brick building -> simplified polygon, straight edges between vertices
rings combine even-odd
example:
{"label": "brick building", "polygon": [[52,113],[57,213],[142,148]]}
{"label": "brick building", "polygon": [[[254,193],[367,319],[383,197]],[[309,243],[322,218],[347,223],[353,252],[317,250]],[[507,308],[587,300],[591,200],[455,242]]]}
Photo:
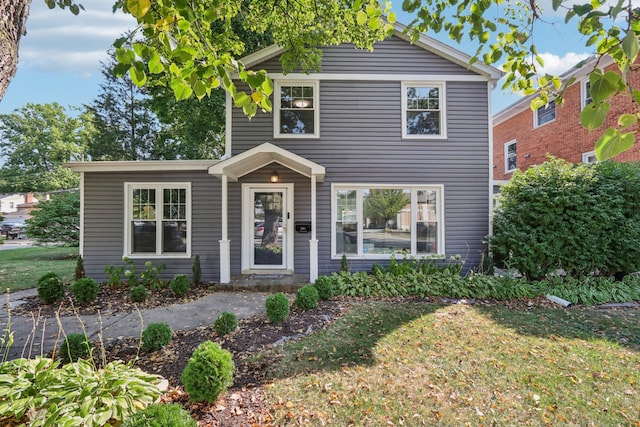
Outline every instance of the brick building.
{"label": "brick building", "polygon": [[[590,103],[588,74],[596,64],[595,56],[579,68],[574,68],[561,76],[564,82],[574,77],[576,81],[567,90],[563,105],[557,105],[553,102],[535,111],[531,111],[530,104],[534,96],[525,97],[493,116],[493,176],[497,184],[510,179],[514,169],[526,170],[530,166],[542,163],[551,155],[572,162],[588,162],[595,161],[594,148],[596,142],[604,130],[617,124],[617,119],[622,112],[629,112],[632,107],[630,94],[618,94],[612,103],[608,117],[603,126],[590,132],[580,124],[580,115],[582,108]],[[615,161],[640,161],[640,142],[628,150],[615,157]],[[616,66],[609,57],[601,58],[599,68],[606,70],[617,70]],[[631,86],[640,89],[640,68],[631,70]]]}

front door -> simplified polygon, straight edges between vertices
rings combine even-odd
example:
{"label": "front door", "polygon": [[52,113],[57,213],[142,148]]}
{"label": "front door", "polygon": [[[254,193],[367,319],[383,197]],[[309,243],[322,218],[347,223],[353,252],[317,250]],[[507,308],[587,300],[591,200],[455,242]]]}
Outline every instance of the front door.
{"label": "front door", "polygon": [[289,258],[292,253],[292,242],[289,225],[292,218],[292,184],[279,186],[256,184],[245,184],[243,188],[244,198],[243,209],[245,213],[243,231],[243,270],[283,270],[292,269],[292,262]]}

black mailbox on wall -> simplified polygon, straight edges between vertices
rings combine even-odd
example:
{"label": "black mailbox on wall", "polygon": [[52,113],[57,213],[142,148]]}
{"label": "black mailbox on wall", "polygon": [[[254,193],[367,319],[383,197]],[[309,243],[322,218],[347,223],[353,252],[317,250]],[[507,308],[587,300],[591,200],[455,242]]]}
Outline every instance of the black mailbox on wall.
{"label": "black mailbox on wall", "polygon": [[309,221],[296,221],[295,224],[295,231],[299,233],[309,233],[311,230],[311,222]]}

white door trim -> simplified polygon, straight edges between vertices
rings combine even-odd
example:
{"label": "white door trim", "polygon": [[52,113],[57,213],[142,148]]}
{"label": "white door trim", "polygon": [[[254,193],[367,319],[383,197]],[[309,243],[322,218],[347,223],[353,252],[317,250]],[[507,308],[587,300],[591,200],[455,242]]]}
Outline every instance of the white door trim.
{"label": "white door trim", "polygon": [[[279,184],[261,183],[242,183],[242,253],[241,266],[242,274],[249,274],[255,272],[266,273],[267,271],[290,272],[294,272],[294,212],[293,208],[294,204],[294,183]],[[253,215],[254,209],[254,202],[251,197],[254,190],[263,191],[282,191],[284,200],[283,231],[283,263],[282,267],[275,269],[271,267],[264,269],[258,267],[252,266],[252,253],[254,246],[254,236],[255,228]]]}

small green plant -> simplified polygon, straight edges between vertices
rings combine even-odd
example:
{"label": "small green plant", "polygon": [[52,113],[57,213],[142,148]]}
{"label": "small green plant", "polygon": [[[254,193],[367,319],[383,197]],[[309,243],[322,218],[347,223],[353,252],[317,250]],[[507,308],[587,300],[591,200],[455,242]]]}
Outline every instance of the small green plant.
{"label": "small green plant", "polygon": [[265,303],[266,313],[271,322],[276,323],[281,323],[289,316],[290,310],[289,300],[284,293],[280,292],[281,293],[273,294],[268,296]]}
{"label": "small green plant", "polygon": [[190,413],[179,404],[154,404],[147,407],[141,411],[135,413],[126,420],[122,427],[197,427],[197,422],[191,417]]}
{"label": "small green plant", "polygon": [[138,278],[136,272],[136,266],[133,260],[132,260],[127,257],[123,257],[123,261],[125,264],[124,269],[124,275],[127,281],[127,286],[132,287],[138,285]]}
{"label": "small green plant", "polygon": [[232,313],[228,312],[222,312],[219,316],[215,321],[213,326],[218,336],[223,336],[237,329],[238,325],[238,320],[236,315]]}
{"label": "small green plant", "polygon": [[84,264],[82,256],[78,256],[76,265],[74,273],[75,280],[77,280],[81,279],[85,277],[85,271]]}
{"label": "small green plant", "polygon": [[108,265],[104,267],[104,271],[107,276],[108,285],[113,288],[119,288],[122,284],[122,278],[125,267],[121,266]]}
{"label": "small green plant", "polygon": [[194,259],[193,266],[192,265],[193,281],[194,285],[197,286],[201,284],[202,280],[202,273],[200,260],[200,256],[196,255]]}
{"label": "small green plant", "polygon": [[57,273],[49,272],[44,275],[38,280],[37,291],[39,299],[46,304],[50,304],[60,300],[64,297],[65,286],[61,278]]}
{"label": "small green plant", "polygon": [[178,297],[182,297],[188,293],[190,288],[190,284],[188,276],[184,274],[180,274],[175,276],[171,282],[170,287],[174,294]]}
{"label": "small green plant", "polygon": [[75,298],[79,303],[83,304],[92,302],[96,300],[99,292],[100,286],[96,281],[90,278],[81,278],[83,279],[76,280],[71,287],[71,290]]}
{"label": "small green plant", "polygon": [[142,285],[137,285],[133,287],[132,287],[129,292],[129,298],[132,302],[136,303],[140,303],[146,301],[148,297],[148,292],[146,288]]}
{"label": "small green plant", "polygon": [[294,305],[299,308],[303,310],[307,310],[313,308],[315,308],[318,304],[319,297],[318,292],[313,285],[306,285],[300,288],[296,294],[296,297],[294,301]]}
{"label": "small green plant", "polygon": [[160,273],[166,269],[166,264],[160,264],[155,267],[151,261],[148,261],[144,263],[145,269],[140,275],[140,281],[146,288],[151,289],[159,289],[163,286],[163,282],[160,279]]}
{"label": "small green plant", "polygon": [[220,394],[226,391],[228,387],[232,385],[235,368],[230,352],[221,348],[218,344],[211,341],[206,341],[198,346],[192,355],[183,371],[181,376],[185,391],[189,394],[190,401],[195,402],[207,402],[211,403],[215,402]]}
{"label": "small green plant", "polygon": [[168,344],[172,337],[172,331],[168,324],[161,322],[157,323],[151,323],[145,329],[142,334],[142,348],[151,351],[156,351]]}
{"label": "small green plant", "polygon": [[59,356],[63,363],[77,362],[80,359],[87,359],[90,357],[93,345],[88,339],[86,335],[79,333],[70,333],[59,347]]}
{"label": "small green plant", "polygon": [[343,254],[341,260],[341,272],[347,273],[351,270],[350,269],[346,255],[347,254]]}
{"label": "small green plant", "polygon": [[320,299],[325,300],[330,299],[334,294],[333,289],[332,282],[330,278],[326,276],[319,276],[315,281],[314,285],[318,293]]}

